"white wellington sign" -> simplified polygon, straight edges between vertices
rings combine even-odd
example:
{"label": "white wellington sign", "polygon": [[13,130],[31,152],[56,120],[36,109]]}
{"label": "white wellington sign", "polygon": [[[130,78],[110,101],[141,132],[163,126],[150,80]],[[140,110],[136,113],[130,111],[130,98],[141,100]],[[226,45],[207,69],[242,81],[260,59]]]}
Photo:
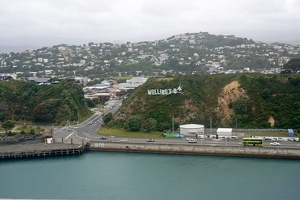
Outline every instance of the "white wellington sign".
{"label": "white wellington sign", "polygon": [[178,94],[184,94],[183,90],[182,92],[182,88],[181,83],[177,88],[169,89],[154,89],[148,90],[148,95],[163,95]]}

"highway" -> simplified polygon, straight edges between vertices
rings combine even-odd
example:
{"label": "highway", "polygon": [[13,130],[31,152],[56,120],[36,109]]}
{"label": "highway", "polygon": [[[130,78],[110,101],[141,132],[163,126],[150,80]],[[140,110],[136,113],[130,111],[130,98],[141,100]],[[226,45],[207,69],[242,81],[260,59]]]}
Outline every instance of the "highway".
{"label": "highway", "polygon": [[[87,121],[69,130],[65,130],[61,131],[61,130],[55,133],[56,137],[61,138],[63,137],[65,142],[70,142],[71,138],[73,138],[73,142],[77,137],[77,139],[89,141],[115,142],[121,142],[121,140],[125,138],[121,137],[115,137],[107,136],[106,140],[101,139],[101,135],[97,134],[97,130],[101,127],[102,121],[101,114],[97,113],[91,118]],[[202,139],[197,138],[197,143],[190,143],[184,138],[154,138],[154,143],[167,144],[181,144],[196,145],[219,146],[243,146],[242,139],[212,139],[208,138]],[[274,141],[265,141],[264,147],[273,148],[295,148],[300,149],[300,145],[298,142],[284,141],[280,141],[281,146],[271,146],[270,143]],[[128,143],[148,143],[146,138],[128,138]],[[255,148],[261,148],[259,147],[252,147]]]}
{"label": "highway", "polygon": [[[114,106],[112,106],[107,108],[104,112],[105,113],[97,112],[94,115],[84,122],[72,127],[56,127],[54,130],[54,139],[61,142],[68,143],[76,141],[83,141],[81,140],[90,141],[115,142],[120,142],[125,138],[120,137],[108,136],[105,140],[101,139],[101,135],[97,134],[98,129],[102,126],[102,116],[110,112],[116,112],[119,108],[121,106],[122,100],[115,100],[110,104]],[[242,138],[236,139],[216,139],[206,138],[202,139],[198,138],[196,143],[190,143],[184,138],[155,138],[153,143],[168,144],[180,144],[197,145],[220,146],[243,146],[242,142]],[[270,143],[275,141],[266,140],[264,147],[271,148],[295,148],[300,149],[300,143],[296,142],[286,141],[276,141],[280,143],[280,146],[271,146]],[[128,143],[148,143],[146,138],[128,138]],[[252,147],[255,148],[261,148],[259,147]]]}

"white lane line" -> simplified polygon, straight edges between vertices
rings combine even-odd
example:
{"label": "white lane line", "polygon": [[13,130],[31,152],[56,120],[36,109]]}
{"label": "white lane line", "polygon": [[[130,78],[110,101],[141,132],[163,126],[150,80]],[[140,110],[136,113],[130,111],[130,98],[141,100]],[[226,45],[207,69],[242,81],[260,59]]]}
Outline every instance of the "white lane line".
{"label": "white lane line", "polygon": [[68,135],[65,139],[66,140],[74,134],[76,132],[72,132],[72,133]]}

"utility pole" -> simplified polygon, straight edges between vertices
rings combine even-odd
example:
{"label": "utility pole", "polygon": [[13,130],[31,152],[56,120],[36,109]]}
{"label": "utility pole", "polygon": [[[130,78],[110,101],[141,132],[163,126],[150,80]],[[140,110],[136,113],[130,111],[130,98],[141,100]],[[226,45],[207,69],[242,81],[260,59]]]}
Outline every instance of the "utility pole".
{"label": "utility pole", "polygon": [[237,134],[237,117],[236,119],[236,136]]}
{"label": "utility pole", "polygon": [[212,117],[210,115],[210,136],[212,133]]}
{"label": "utility pole", "polygon": [[172,128],[174,134],[174,115],[172,118]]}
{"label": "utility pole", "polygon": [[79,122],[79,109],[77,113],[78,114],[77,118],[78,116],[77,121],[77,126]]}

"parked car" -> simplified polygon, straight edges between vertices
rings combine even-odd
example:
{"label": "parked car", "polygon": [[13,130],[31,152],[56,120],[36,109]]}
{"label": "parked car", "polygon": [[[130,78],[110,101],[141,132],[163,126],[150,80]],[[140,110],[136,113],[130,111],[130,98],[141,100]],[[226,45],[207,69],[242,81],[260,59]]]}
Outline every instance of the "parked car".
{"label": "parked car", "polygon": [[152,138],[145,140],[148,142],[154,142],[154,139]]}
{"label": "parked car", "polygon": [[130,141],[126,138],[122,139],[121,138],[121,142],[128,142]]}
{"label": "parked car", "polygon": [[191,139],[187,142],[190,143],[197,143],[197,140],[195,139]]}
{"label": "parked car", "polygon": [[280,146],[281,144],[277,142],[273,142],[269,144],[272,146]]}

